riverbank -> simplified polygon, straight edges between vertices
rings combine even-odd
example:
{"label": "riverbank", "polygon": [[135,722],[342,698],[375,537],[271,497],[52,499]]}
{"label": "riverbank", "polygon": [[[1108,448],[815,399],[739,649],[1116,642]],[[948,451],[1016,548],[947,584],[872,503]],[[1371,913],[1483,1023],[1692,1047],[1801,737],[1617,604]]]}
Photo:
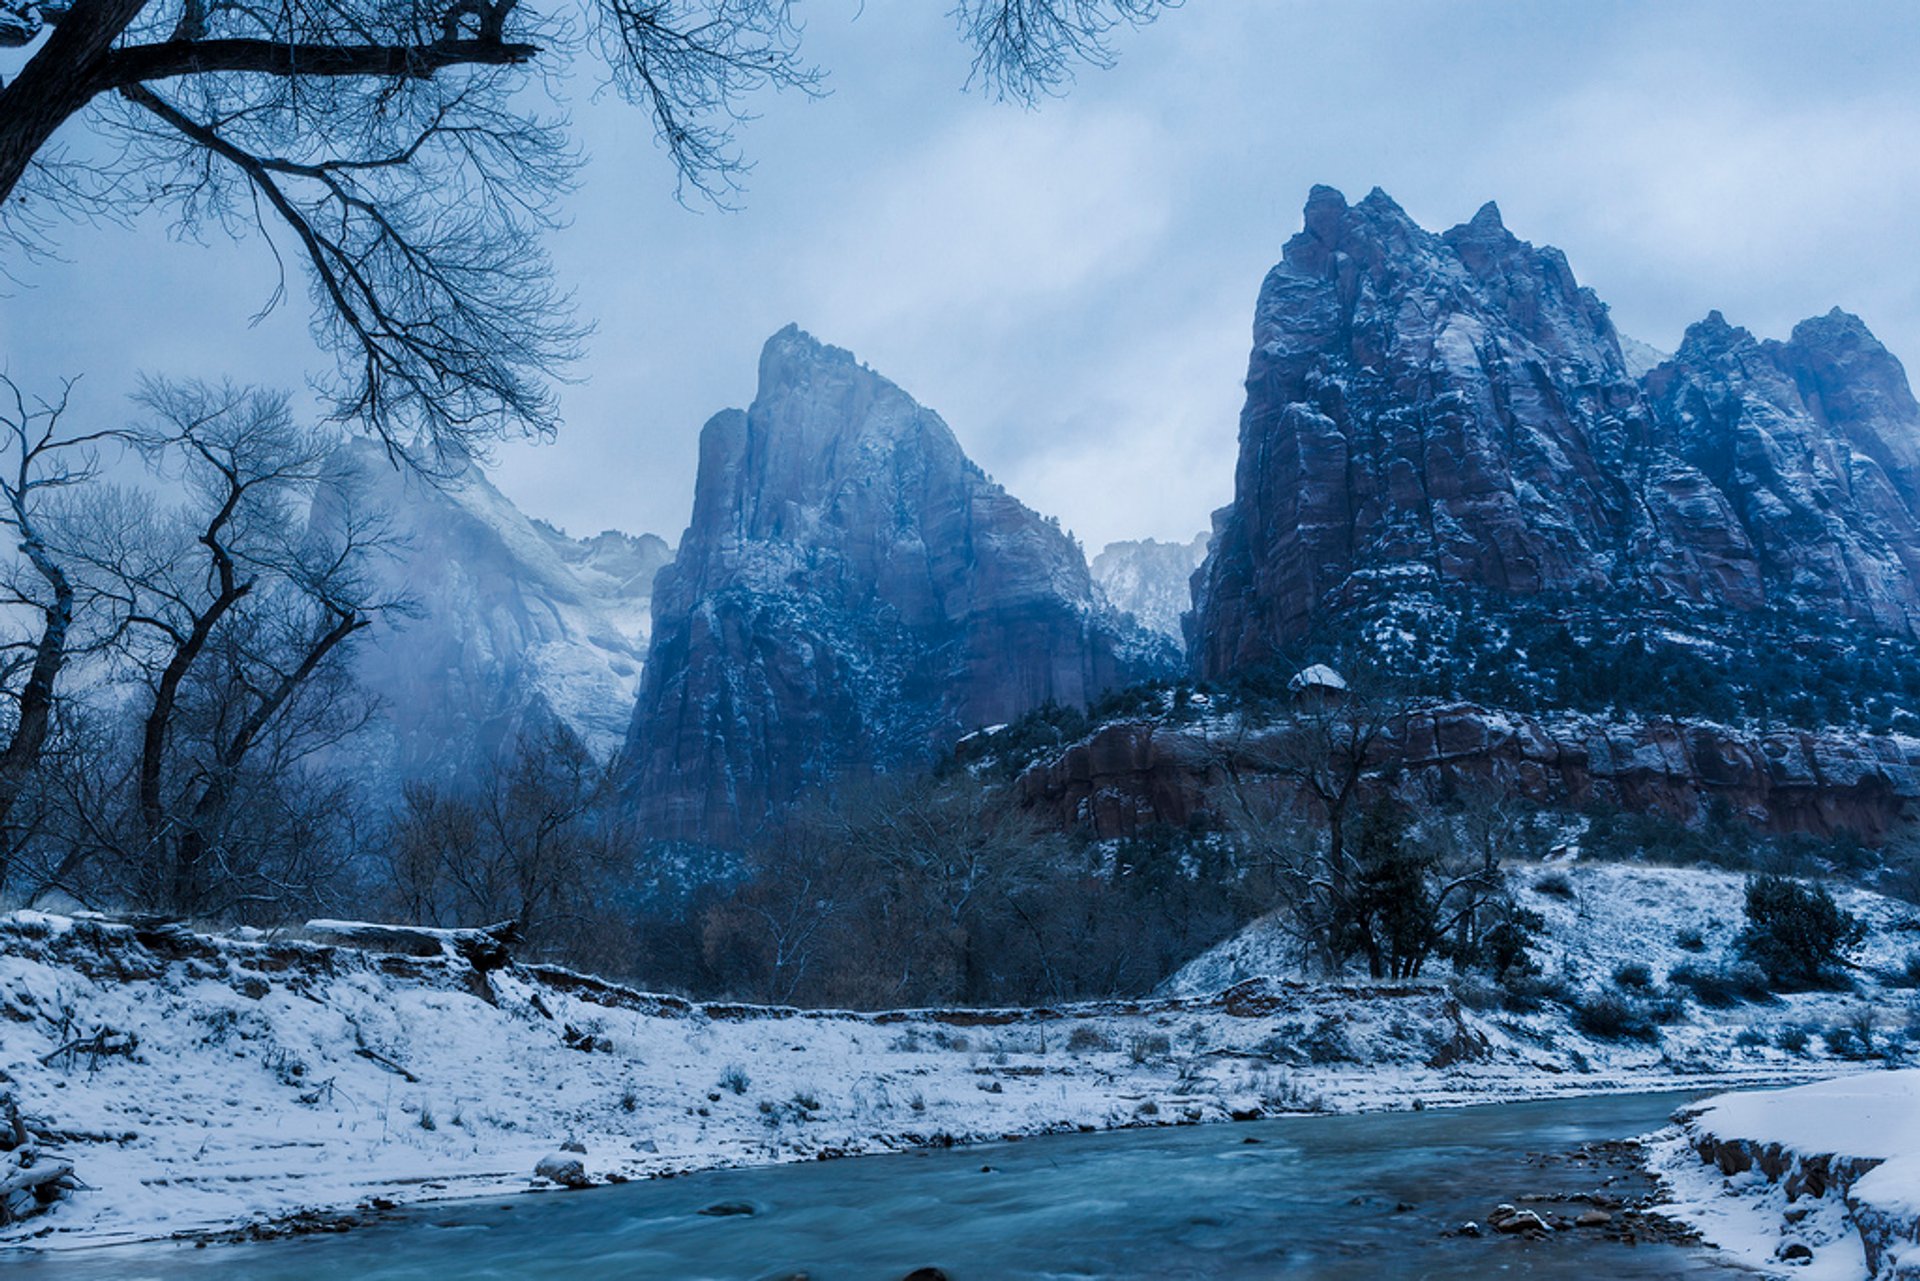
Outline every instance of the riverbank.
{"label": "riverbank", "polygon": [[1856,1076],[1762,1094],[1738,1093],[1712,1098],[1684,1111],[1678,1128],[1649,1144],[1650,1163],[1668,1185],[1670,1203],[1662,1211],[1695,1226],[1708,1239],[1754,1266],[1777,1269],[1786,1264],[1811,1281],[1913,1281],[1920,1276],[1920,1070],[1911,1069]]}
{"label": "riverbank", "polygon": [[[444,1277],[563,1281],[592,1276],[725,1281],[860,1278],[870,1281],[1053,1281],[1070,1276],[1116,1281],[1270,1281],[1277,1276],[1346,1281],[1415,1276],[1431,1281],[1483,1281],[1487,1276],[1523,1274],[1533,1281],[1728,1281],[1725,1263],[1645,1208],[1653,1186],[1627,1137],[1658,1127],[1693,1093],[1570,1099],[1386,1114],[1297,1116],[1226,1126],[1186,1126],[1053,1136],[974,1147],[716,1171],[568,1194],[486,1199],[396,1208],[351,1231],[201,1250],[172,1243],[23,1254],[1,1263],[10,1281],[204,1281],[408,1281]],[[1563,1228],[1498,1230],[1501,1204],[1511,1203]]]}
{"label": "riverbank", "polygon": [[297,940],[217,936],[23,912],[0,917],[0,1063],[39,1160],[70,1162],[78,1188],[40,1214],[0,1228],[0,1245],[45,1249],[245,1229],[299,1215],[761,1164],[1064,1132],[1672,1088],[1786,1083],[1848,1066],[1733,1042],[1717,1061],[1567,1033],[1549,1041],[1523,1025],[1464,1007],[1444,983],[1316,984],[1253,979],[1216,994],[1035,1009],[818,1012],[654,996],[446,941],[426,956]]}

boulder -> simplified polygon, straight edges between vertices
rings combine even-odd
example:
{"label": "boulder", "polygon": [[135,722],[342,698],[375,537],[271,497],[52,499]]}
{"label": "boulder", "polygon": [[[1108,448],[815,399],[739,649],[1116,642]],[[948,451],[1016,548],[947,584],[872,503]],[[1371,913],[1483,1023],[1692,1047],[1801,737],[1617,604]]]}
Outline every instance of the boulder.
{"label": "boulder", "polygon": [[580,1156],[564,1151],[549,1154],[541,1159],[535,1167],[535,1176],[568,1188],[582,1188],[592,1186],[592,1180],[588,1175]]}

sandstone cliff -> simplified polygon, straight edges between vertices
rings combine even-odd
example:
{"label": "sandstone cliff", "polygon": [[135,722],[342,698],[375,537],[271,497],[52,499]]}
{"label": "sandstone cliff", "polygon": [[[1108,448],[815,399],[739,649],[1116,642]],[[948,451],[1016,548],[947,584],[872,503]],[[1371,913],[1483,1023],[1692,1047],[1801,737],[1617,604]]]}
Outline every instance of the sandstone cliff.
{"label": "sandstone cliff", "polygon": [[703,429],[693,517],[676,558],[655,583],[653,644],[628,740],[625,768],[646,829],[657,838],[724,844],[736,841],[806,789],[840,778],[926,767],[965,731],[1008,721],[1044,703],[1084,704],[1104,691],[1172,670],[1173,648],[1098,603],[1083,555],[1071,537],[1012,498],[967,458],[944,421],[850,355],[789,326],[765,344],[751,408],[718,413]]}
{"label": "sandstone cliff", "polygon": [[1517,240],[1490,203],[1468,223],[1438,235],[1422,230],[1381,191],[1351,206],[1336,190],[1314,188],[1304,223],[1259,291],[1233,504],[1216,515],[1214,549],[1195,579],[1189,649],[1202,676],[1220,676],[1271,660],[1330,620],[1359,618],[1377,601],[1420,591],[1441,602],[1456,587],[1533,600],[1604,602],[1623,613],[1799,611],[1911,636],[1920,617],[1920,416],[1900,366],[1857,319],[1839,312],[1801,324],[1787,343],[1760,343],[1715,315],[1691,329],[1680,353],[1644,372],[1645,349],[1624,350],[1602,302],[1575,281],[1561,252]]}

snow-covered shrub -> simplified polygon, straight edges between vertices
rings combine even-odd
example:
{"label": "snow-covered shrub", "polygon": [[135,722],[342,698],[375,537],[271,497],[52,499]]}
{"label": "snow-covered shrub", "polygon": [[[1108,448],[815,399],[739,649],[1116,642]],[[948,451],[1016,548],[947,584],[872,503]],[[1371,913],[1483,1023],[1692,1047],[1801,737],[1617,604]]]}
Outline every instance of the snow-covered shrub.
{"label": "snow-covered shrub", "polygon": [[1810,1043],[1810,1033],[1806,1027],[1799,1025],[1787,1025],[1779,1030],[1775,1038],[1775,1043],[1781,1050],[1795,1054],[1805,1054]]}
{"label": "snow-covered shrub", "polygon": [[729,1064],[723,1071],[718,1083],[720,1088],[731,1092],[736,1095],[744,1095],[750,1087],[750,1079],[744,1068],[737,1064]]}
{"label": "snow-covered shrub", "polygon": [[1087,1024],[1079,1024],[1074,1027],[1067,1040],[1066,1047],[1070,1053],[1080,1053],[1106,1051],[1114,1049],[1113,1041],[1097,1028]]}
{"label": "snow-covered shrub", "polygon": [[1866,928],[1856,917],[1840,908],[1824,886],[1803,884],[1786,877],[1760,876],[1747,882],[1746,911],[1748,923],[1738,942],[1743,952],[1764,970],[1776,986],[1788,989],[1837,985],[1847,951],[1862,940]]}
{"label": "snow-covered shrub", "polygon": [[1535,881],[1533,887],[1537,893],[1573,900],[1576,894],[1570,877],[1564,872],[1554,871],[1545,874]]}
{"label": "snow-covered shrub", "polygon": [[1581,1031],[1596,1038],[1612,1040],[1632,1039],[1650,1041],[1657,1038],[1658,1032],[1652,1020],[1644,1009],[1615,992],[1603,991],[1589,996],[1575,1008],[1575,1022]]}
{"label": "snow-covered shrub", "polygon": [[1641,992],[1649,991],[1653,985],[1652,969],[1646,964],[1641,962],[1629,962],[1616,967],[1613,973],[1614,984],[1623,989]]}
{"label": "snow-covered shrub", "polygon": [[1669,986],[1686,989],[1699,1004],[1712,1008],[1728,1008],[1744,1001],[1758,1002],[1771,999],[1771,985],[1768,975],[1755,965],[1737,962],[1725,965],[1715,966],[1686,962],[1673,968],[1669,975]]}
{"label": "snow-covered shrub", "polygon": [[1168,1057],[1172,1049],[1170,1037],[1163,1033],[1135,1035],[1129,1040],[1128,1049],[1130,1061],[1137,1065]]}

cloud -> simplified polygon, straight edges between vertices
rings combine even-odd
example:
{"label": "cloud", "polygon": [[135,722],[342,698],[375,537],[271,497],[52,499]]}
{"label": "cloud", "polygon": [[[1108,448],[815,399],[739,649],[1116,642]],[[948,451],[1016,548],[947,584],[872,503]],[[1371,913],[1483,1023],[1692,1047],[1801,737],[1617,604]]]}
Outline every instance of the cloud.
{"label": "cloud", "polygon": [[846,200],[839,218],[821,228],[809,254],[794,269],[794,294],[812,299],[823,326],[853,334],[876,333],[901,323],[923,328],[995,318],[1009,324],[1039,306],[1064,300],[1140,263],[1172,225],[1171,178],[1162,162],[1167,146],[1159,128],[1137,113],[1052,111],[1040,113],[972,109],[941,135],[870,176]]}

